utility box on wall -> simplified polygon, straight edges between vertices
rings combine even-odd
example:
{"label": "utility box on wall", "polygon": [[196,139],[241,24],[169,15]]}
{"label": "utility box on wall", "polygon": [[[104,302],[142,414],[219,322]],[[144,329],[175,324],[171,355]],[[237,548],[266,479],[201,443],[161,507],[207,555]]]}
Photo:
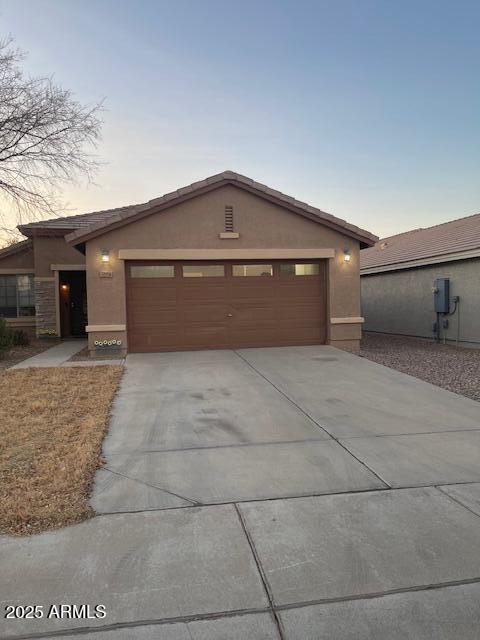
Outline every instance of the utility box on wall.
{"label": "utility box on wall", "polygon": [[434,305],[436,313],[444,313],[448,314],[450,310],[449,278],[439,278],[435,280],[434,287]]}

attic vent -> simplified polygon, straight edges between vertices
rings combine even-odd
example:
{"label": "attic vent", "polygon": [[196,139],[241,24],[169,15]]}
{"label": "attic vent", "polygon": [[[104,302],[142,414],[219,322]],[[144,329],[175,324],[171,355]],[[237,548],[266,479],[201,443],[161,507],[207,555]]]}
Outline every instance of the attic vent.
{"label": "attic vent", "polygon": [[233,217],[233,207],[231,206],[225,206],[225,232],[233,232],[234,230]]}

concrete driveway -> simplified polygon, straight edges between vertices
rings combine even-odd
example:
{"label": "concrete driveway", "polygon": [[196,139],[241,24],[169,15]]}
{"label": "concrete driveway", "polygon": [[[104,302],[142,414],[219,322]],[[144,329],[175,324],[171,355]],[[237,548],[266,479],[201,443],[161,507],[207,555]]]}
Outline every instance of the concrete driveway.
{"label": "concrete driveway", "polygon": [[480,404],[331,347],[284,348],[135,355],[127,358],[127,370],[115,402],[110,431],[103,446],[108,465],[97,474],[92,503],[99,516],[83,524],[26,539],[0,538],[2,602],[47,605],[55,603],[106,605],[105,619],[73,619],[1,620],[0,637],[46,637],[55,632],[66,638],[71,631],[86,639],[226,640],[230,639],[445,640],[478,640],[480,624]]}

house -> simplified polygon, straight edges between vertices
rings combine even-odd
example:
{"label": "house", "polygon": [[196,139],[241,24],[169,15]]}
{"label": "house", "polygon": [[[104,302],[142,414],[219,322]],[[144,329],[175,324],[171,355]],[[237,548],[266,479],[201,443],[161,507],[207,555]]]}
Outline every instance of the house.
{"label": "house", "polygon": [[[439,337],[442,341],[457,342],[467,346],[480,345],[480,213],[431,227],[418,229],[379,240],[374,246],[361,251],[361,275],[362,309],[365,320],[364,328],[370,331],[432,338]],[[447,299],[445,306],[446,313],[441,313],[437,321],[435,305],[440,279],[448,279]]]}
{"label": "house", "polygon": [[341,347],[357,347],[361,335],[359,249],[373,245],[377,236],[235,172],[226,171],[143,204],[19,225],[19,229],[28,239],[0,252],[0,315],[6,316],[10,325],[42,335],[56,335],[64,338],[88,334],[90,352],[110,347],[131,352],[260,346],[330,344]]}

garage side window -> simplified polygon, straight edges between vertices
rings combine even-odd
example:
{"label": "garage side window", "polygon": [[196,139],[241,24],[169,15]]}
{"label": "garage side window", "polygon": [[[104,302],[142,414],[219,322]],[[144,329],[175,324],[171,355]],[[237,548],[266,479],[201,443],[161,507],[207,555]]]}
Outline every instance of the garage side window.
{"label": "garage side window", "polygon": [[242,265],[233,265],[232,270],[233,276],[246,277],[273,276],[273,266],[270,264],[244,264]]}
{"label": "garage side window", "polygon": [[318,263],[305,264],[283,263],[280,266],[280,275],[306,276],[315,275],[319,275],[320,271],[320,267]]}
{"label": "garage side window", "polygon": [[138,265],[136,266],[130,266],[130,274],[132,278],[165,278],[174,277],[174,265]]}
{"label": "garage side window", "polygon": [[223,277],[225,274],[224,269],[224,265],[182,265],[183,277]]}

